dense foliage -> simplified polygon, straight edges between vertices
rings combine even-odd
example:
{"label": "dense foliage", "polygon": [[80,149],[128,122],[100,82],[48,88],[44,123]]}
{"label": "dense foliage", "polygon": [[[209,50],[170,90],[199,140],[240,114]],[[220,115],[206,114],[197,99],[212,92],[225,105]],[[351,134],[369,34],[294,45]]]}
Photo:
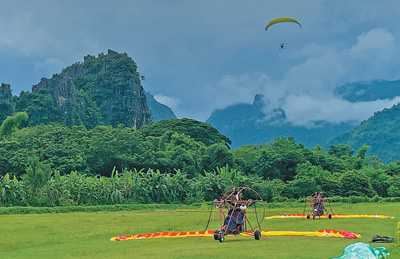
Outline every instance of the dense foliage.
{"label": "dense foliage", "polygon": [[311,150],[296,142],[291,138],[280,137],[265,145],[247,145],[234,150],[229,149],[230,140],[208,124],[188,119],[172,119],[154,123],[139,130],[125,127],[97,126],[91,129],[81,126],[64,127],[59,124],[41,125],[19,129],[14,127],[10,134],[3,134],[0,144],[0,205],[5,206],[25,205],[38,206],[60,206],[84,204],[97,205],[135,202],[140,203],[189,203],[213,200],[231,186],[246,186],[256,189],[266,201],[283,201],[289,199],[301,199],[316,191],[324,191],[336,197],[367,197],[376,199],[400,197],[400,161],[385,166],[377,157],[365,156],[368,146],[363,146],[356,152],[347,145],[332,146],[327,150],[317,146]]}
{"label": "dense foliage", "polygon": [[341,133],[328,143],[332,145],[345,144],[355,149],[357,149],[366,144],[371,147],[366,154],[375,155],[382,159],[383,162],[387,164],[399,159],[400,147],[397,140],[400,138],[400,133],[399,129],[400,119],[399,115],[400,111],[400,103],[390,108],[375,113],[374,116],[363,122],[358,126],[346,132]]}
{"label": "dense foliage", "polygon": [[12,115],[13,113],[12,95],[11,90],[11,86],[8,84],[2,83],[0,86],[0,122],[1,122],[8,116]]}

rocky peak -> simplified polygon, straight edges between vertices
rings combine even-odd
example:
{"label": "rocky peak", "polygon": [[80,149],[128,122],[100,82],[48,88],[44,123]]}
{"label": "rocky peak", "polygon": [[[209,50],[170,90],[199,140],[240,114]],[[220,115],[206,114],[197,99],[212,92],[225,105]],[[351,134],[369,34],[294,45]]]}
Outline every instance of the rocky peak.
{"label": "rocky peak", "polygon": [[150,113],[143,87],[140,82],[140,76],[137,70],[136,63],[125,53],[122,54],[112,50],[108,50],[107,54],[100,53],[97,57],[88,55],[84,57],[84,63],[76,63],[66,68],[59,74],[54,74],[51,79],[42,78],[40,82],[32,87],[32,93],[37,93],[45,91],[49,92],[58,107],[62,112],[62,116],[67,125],[78,125],[82,124],[86,126],[93,127],[99,124],[103,124],[116,126],[120,124],[126,126],[139,128],[151,122]]}

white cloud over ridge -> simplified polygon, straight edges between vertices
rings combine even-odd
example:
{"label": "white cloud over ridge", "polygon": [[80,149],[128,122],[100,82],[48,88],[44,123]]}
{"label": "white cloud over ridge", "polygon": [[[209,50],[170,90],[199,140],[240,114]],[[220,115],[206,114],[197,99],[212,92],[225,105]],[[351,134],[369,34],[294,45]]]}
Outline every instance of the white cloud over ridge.
{"label": "white cloud over ridge", "polygon": [[292,67],[285,75],[283,80],[273,83],[266,81],[263,93],[269,104],[265,110],[266,114],[276,107],[284,108],[288,121],[293,124],[309,126],[314,121],[322,120],[337,123],[348,121],[361,121],[367,119],[376,111],[388,108],[398,103],[399,99],[352,103],[342,99],[334,94],[334,89],[341,86],[347,82],[352,82],[372,80],[385,75],[387,70],[392,70],[399,65],[399,61],[395,58],[399,50],[396,45],[395,38],[391,33],[383,29],[373,29],[357,37],[357,43],[344,50],[322,47],[327,52],[318,56],[311,55],[308,59]]}
{"label": "white cloud over ridge", "polygon": [[177,107],[180,101],[178,98],[166,96],[161,94],[157,94],[159,95],[154,95],[155,100],[156,100],[160,103],[166,105],[173,110]]}

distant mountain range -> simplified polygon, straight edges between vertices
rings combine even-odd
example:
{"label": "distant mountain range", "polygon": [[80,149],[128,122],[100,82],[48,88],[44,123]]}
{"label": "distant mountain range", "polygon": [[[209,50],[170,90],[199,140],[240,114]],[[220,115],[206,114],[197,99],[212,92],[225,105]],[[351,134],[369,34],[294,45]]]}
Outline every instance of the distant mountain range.
{"label": "distant mountain range", "polygon": [[379,80],[380,81],[376,81],[345,84],[344,86],[340,87],[335,90],[335,94],[342,96],[342,98],[347,100],[351,102],[357,102],[364,101],[362,102],[374,101],[380,99],[392,99],[397,96],[400,96],[400,80],[395,81]]}
{"label": "distant mountain range", "polygon": [[[333,124],[325,121],[320,121],[315,123],[316,127],[310,128],[292,125],[286,121],[285,111],[279,108],[274,110],[269,114],[263,113],[263,104],[261,95],[256,95],[253,104],[237,104],[213,112],[206,122],[217,128],[220,132],[229,137],[232,141],[232,148],[236,148],[243,145],[252,144],[257,145],[266,144],[280,136],[293,136],[296,142],[304,144],[307,148],[312,148],[316,145],[327,147],[331,145],[345,144],[357,150],[364,144],[371,146],[366,155],[377,155],[384,163],[388,163],[400,158],[400,104],[394,106],[390,109],[385,109],[382,111],[378,111],[369,119],[363,122],[359,125],[352,123]],[[379,80],[381,81],[375,81],[346,84],[336,89],[335,93],[344,99],[353,102],[361,102],[374,101],[380,99],[392,99],[400,95],[400,80],[396,81]]]}
{"label": "distant mountain range", "polygon": [[171,108],[166,105],[159,103],[150,92],[145,92],[147,100],[148,105],[152,113],[152,122],[169,119],[175,119],[177,118]]}
{"label": "distant mountain range", "polygon": [[315,122],[316,127],[312,128],[293,125],[286,120],[286,115],[284,110],[280,108],[275,109],[269,114],[264,114],[263,107],[262,95],[256,95],[253,104],[236,104],[223,109],[213,111],[213,112],[206,122],[217,128],[223,134],[229,137],[232,141],[232,148],[236,148],[243,145],[252,144],[258,145],[262,144],[266,144],[281,136],[292,136],[297,143],[303,143],[307,148],[312,148],[316,145],[323,145],[329,140],[344,131],[351,129],[355,125],[348,123],[335,124],[323,121],[319,121]]}
{"label": "distant mountain range", "polygon": [[[348,145],[357,151],[364,144],[370,147],[369,148],[366,155],[375,155],[385,164],[400,160],[400,104],[396,104],[390,108],[375,112],[370,118],[362,122],[357,126],[348,131],[343,132],[329,141],[326,145],[334,145],[343,144]],[[375,81],[347,84],[337,89],[335,93],[341,96],[345,99],[351,102],[363,102],[387,99],[391,99],[400,96],[400,80],[395,81],[379,80]]]}
{"label": "distant mountain range", "polygon": [[[157,102],[152,94],[144,91],[136,64],[127,54],[108,50],[107,54],[100,54],[96,57],[88,55],[84,58],[84,62],[74,64],[64,69],[61,73],[53,75],[50,79],[44,78],[36,85],[32,86],[32,91],[23,92],[18,96],[12,96],[10,85],[2,83],[0,87],[0,123],[8,116],[19,111],[27,111],[29,119],[25,126],[30,126],[55,122],[68,126],[81,125],[92,128],[98,125],[120,125],[139,128],[154,121],[176,118],[172,110],[167,106]],[[215,110],[206,121],[232,140],[232,148],[250,144],[258,145],[267,144],[281,136],[292,136],[297,143],[301,143],[309,148],[319,145],[325,147],[331,145],[346,144],[356,150],[364,144],[370,146],[369,155],[377,155],[383,162],[388,163],[400,158],[400,106],[396,105],[391,108],[376,112],[372,117],[358,125],[351,123],[334,124],[326,121],[314,121],[315,127],[310,128],[293,125],[287,121],[285,111],[279,107],[266,114],[261,95],[256,95],[252,104],[236,104],[223,109]],[[351,102],[372,101],[380,99],[390,99],[400,96],[400,81],[382,81],[376,81],[347,84],[336,89],[335,93],[342,98]]]}

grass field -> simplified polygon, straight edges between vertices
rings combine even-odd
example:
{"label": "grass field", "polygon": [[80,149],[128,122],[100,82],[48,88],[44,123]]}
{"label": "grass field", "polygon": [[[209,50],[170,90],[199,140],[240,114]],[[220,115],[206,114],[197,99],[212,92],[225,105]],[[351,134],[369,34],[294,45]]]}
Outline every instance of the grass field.
{"label": "grass field", "polygon": [[[209,214],[209,206],[205,205],[197,209],[162,210],[144,211],[108,212],[12,215],[0,215],[0,258],[139,258],[225,258],[229,257],[256,258],[328,258],[341,256],[343,248],[354,242],[367,242],[376,234],[395,237],[396,225],[400,218],[400,203],[378,203],[344,204],[332,204],[334,213],[355,214],[382,214],[394,216],[396,219],[323,219],[319,220],[305,219],[283,219],[263,220],[262,225],[262,230],[277,230],[314,231],[322,229],[331,229],[355,232],[362,235],[362,239],[325,238],[313,237],[264,237],[258,241],[251,237],[234,237],[228,236],[223,243],[215,241],[212,237],[134,240],[114,242],[108,241],[112,236],[167,231],[191,231],[204,230]],[[274,208],[269,204],[266,212],[267,216],[284,214],[303,213],[303,205],[278,206]],[[400,248],[393,243],[373,244],[371,246],[383,246],[389,249],[390,254],[389,258],[400,258]],[[213,230],[219,227],[218,216],[214,210],[209,229]]]}

